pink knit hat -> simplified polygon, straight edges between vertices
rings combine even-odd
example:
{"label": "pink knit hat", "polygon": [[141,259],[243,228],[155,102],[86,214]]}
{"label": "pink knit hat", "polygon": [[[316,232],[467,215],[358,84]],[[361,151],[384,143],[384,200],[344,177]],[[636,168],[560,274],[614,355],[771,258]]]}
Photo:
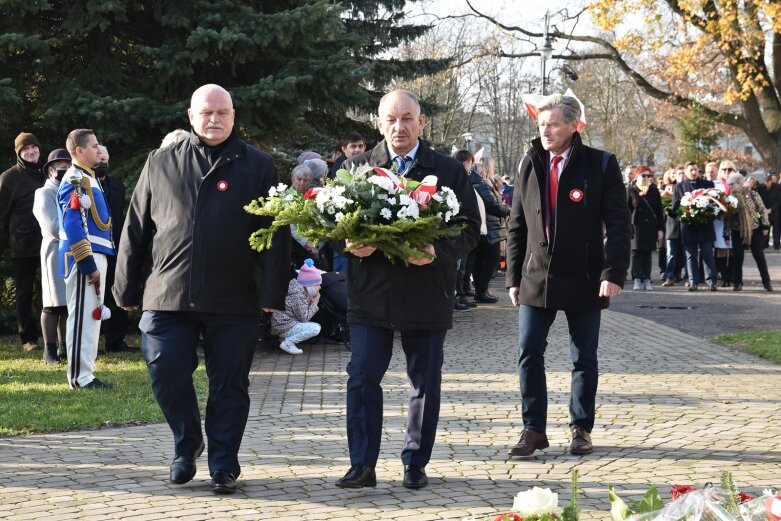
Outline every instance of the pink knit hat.
{"label": "pink knit hat", "polygon": [[314,266],[314,261],[308,257],[298,272],[297,283],[303,287],[309,287],[321,285],[322,282],[321,271]]}

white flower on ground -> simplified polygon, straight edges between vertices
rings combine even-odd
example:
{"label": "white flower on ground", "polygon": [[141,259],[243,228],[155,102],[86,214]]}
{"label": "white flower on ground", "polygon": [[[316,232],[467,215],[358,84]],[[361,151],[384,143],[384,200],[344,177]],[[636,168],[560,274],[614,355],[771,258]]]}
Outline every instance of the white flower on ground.
{"label": "white flower on ground", "polygon": [[380,213],[380,216],[388,220],[392,219],[392,213],[390,209],[386,208],[382,208],[379,213]]}
{"label": "white flower on ground", "polygon": [[547,488],[534,487],[530,490],[522,491],[515,496],[512,510],[518,512],[523,516],[540,515],[551,513],[558,514],[561,510],[558,506],[558,494],[553,492]]}

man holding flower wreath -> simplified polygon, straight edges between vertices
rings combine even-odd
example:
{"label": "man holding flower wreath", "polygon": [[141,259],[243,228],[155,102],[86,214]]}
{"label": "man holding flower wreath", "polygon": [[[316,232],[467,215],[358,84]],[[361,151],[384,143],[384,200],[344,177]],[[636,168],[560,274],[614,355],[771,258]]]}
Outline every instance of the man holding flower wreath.
{"label": "man holding flower wreath", "polygon": [[672,214],[677,216],[681,222],[680,230],[681,240],[685,250],[689,281],[689,291],[697,291],[700,280],[699,267],[700,254],[703,261],[705,274],[708,286],[711,291],[717,291],[717,274],[713,250],[713,245],[716,237],[713,222],[699,223],[689,223],[680,219],[681,200],[686,193],[690,193],[703,188],[714,188],[714,183],[700,177],[699,168],[695,162],[687,162],[685,168],[685,179],[676,186],[672,198]]}
{"label": "man holding flower wreath", "polygon": [[418,139],[425,122],[417,97],[408,91],[396,90],[385,95],[380,102],[378,128],[385,138],[371,151],[352,158],[346,164],[346,168],[365,164],[393,169],[399,175],[418,181],[430,175],[437,176],[437,188],[447,187],[453,190],[461,206],[460,214],[467,225],[456,238],[438,239],[424,248],[428,256],[407,259],[409,264],[393,262],[375,248],[347,241],[348,254],[348,319],[352,343],[352,356],[347,368],[347,429],[351,468],[336,484],[342,488],[376,487],[375,467],[379,454],[382,430],[382,379],[390,363],[395,331],[400,331],[410,385],[407,432],[401,458],[404,465],[404,487],[415,489],[428,485],[425,467],[431,456],[439,415],[443,346],[447,330],[451,328],[455,297],[456,259],[465,255],[474,247],[479,236],[480,219],[476,199],[462,165],[452,158],[436,152]]}

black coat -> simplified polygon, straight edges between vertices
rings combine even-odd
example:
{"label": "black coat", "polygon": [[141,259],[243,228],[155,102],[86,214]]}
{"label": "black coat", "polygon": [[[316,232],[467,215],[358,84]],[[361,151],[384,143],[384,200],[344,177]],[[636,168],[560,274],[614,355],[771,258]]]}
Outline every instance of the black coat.
{"label": "black coat", "polygon": [[777,215],[781,209],[781,186],[777,183],[773,183],[770,189],[764,184],[760,184],[757,189],[757,191],[760,195],[766,208],[773,210],[771,216]]}
{"label": "black coat", "polygon": [[623,287],[630,259],[630,222],[625,190],[619,166],[613,154],[603,164],[604,152],[584,145],[576,132],[570,157],[560,176],[558,187],[556,224],[552,242],[547,241],[544,220],[547,205],[545,196],[548,173],[548,154],[543,148],[539,138],[534,140],[531,148],[521,162],[514,186],[514,196],[508,233],[506,287],[520,287],[520,304],[543,308],[580,311],[608,308],[610,298],[598,296],[601,281],[606,280]]}
{"label": "black coat", "polygon": [[19,158],[17,164],[4,172],[0,176],[0,237],[4,242],[8,241],[11,258],[30,258],[40,256],[42,237],[40,226],[33,213],[33,207],[35,191],[44,185],[46,178],[40,167],[32,168],[27,165]]}
{"label": "black coat", "polygon": [[125,186],[121,178],[113,176],[107,175],[99,180],[103,189],[109,209],[112,221],[112,232],[114,244],[118,247],[125,218],[126,196]]}
{"label": "black coat", "polygon": [[469,173],[469,179],[474,189],[484,202],[486,217],[487,239],[489,244],[496,244],[500,239],[500,233],[502,225],[502,219],[508,216],[510,212],[509,207],[502,203],[501,199],[496,195],[494,191],[480,175],[475,170]]}
{"label": "black coat", "polygon": [[[704,242],[715,242],[715,230],[712,223],[698,224],[689,224],[681,221],[680,226],[680,237],[682,244],[692,244]],[[677,184],[673,193],[672,202],[671,213],[677,217],[679,213],[680,205],[680,201],[684,194],[702,188],[714,188],[714,183],[699,177],[693,182],[686,177],[681,183]]]}
{"label": "black coat", "polygon": [[655,185],[651,184],[646,194],[642,194],[636,185],[636,181],[631,181],[627,187],[627,204],[631,215],[632,233],[631,248],[634,250],[651,251],[656,249],[657,241],[657,232],[665,230],[665,220],[659,191]]}
{"label": "black coat", "polygon": [[[466,217],[467,225],[461,234],[455,238],[437,240],[434,244],[436,258],[432,263],[423,266],[405,265],[399,261],[392,263],[379,251],[362,259],[348,254],[347,286],[348,290],[348,322],[401,330],[443,330],[451,328],[454,305],[457,259],[466,257],[476,244],[480,233],[480,217],[475,194],[463,165],[454,159],[434,151],[421,142],[415,160],[405,177],[419,181],[428,175],[437,175],[438,187],[447,186],[455,192],[461,206],[459,215]],[[347,166],[366,164],[390,169],[391,162],[385,141],[381,141],[375,148],[348,161]]]}
{"label": "black coat", "polygon": [[[271,220],[248,214],[243,207],[255,198],[268,195],[269,188],[278,184],[277,170],[270,156],[244,143],[234,131],[214,163],[207,157],[206,150],[195,134],[171,146],[150,152],[132,196],[119,249],[113,294],[119,306],[142,305],[141,287],[144,282],[143,307],[148,310],[169,311],[192,311],[256,316],[262,308],[284,309],[290,270],[290,227],[280,229],[270,250],[259,253],[250,248],[248,239],[255,230],[268,224]],[[145,278],[144,270],[151,249],[151,273]]]}

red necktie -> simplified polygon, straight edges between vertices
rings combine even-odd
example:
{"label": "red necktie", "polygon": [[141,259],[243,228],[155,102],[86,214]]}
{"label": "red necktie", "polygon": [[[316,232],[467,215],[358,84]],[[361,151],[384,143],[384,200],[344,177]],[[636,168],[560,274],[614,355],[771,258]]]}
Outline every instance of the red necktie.
{"label": "red necktie", "polygon": [[557,155],[553,157],[549,177],[548,197],[546,231],[549,244],[553,237],[553,231],[555,219],[558,182],[559,172],[558,165],[564,158],[561,156]]}
{"label": "red necktie", "polygon": [[559,155],[553,157],[550,170],[549,189],[549,203],[552,215],[555,217],[556,204],[557,198],[557,193],[559,174],[558,164],[563,160],[563,156],[557,156]]}

